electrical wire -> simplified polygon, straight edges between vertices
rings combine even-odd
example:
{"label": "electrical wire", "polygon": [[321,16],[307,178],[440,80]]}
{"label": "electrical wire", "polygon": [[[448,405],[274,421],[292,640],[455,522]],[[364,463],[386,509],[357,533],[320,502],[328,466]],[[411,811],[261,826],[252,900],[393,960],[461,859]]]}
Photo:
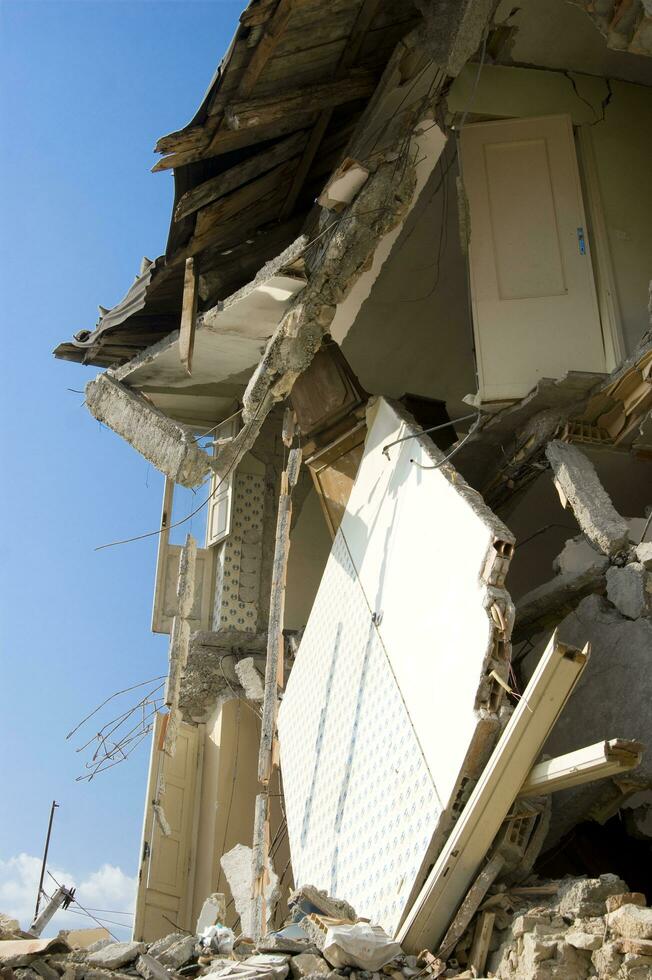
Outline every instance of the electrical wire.
{"label": "electrical wire", "polygon": [[[103,928],[107,928],[102,923],[83,906],[75,896],[73,899],[74,903],[78,905],[83,912],[90,918]],[[58,888],[62,888],[63,887],[49,870],[47,870],[47,874],[54,881]],[[119,941],[117,937],[109,930],[107,930],[114,940]]]}

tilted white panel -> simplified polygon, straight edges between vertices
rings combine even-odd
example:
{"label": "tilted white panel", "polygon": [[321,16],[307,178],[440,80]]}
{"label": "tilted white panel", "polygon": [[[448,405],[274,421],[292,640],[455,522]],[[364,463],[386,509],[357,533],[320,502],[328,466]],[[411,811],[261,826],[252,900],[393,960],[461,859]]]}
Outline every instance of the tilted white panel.
{"label": "tilted white panel", "polygon": [[497,561],[496,542],[514,540],[509,532],[451,467],[434,468],[441,455],[427,437],[411,439],[382,452],[389,442],[414,431],[393,404],[378,398],[369,411],[365,453],[306,628],[279,712],[281,760],[293,869],[296,885],[310,883],[350,901],[359,913],[395,931],[441,840],[441,829],[450,825],[451,809],[464,776],[486,737],[485,721],[497,721],[482,701],[495,642],[489,606],[497,601],[509,633],[513,611],[507,592],[487,584]]}

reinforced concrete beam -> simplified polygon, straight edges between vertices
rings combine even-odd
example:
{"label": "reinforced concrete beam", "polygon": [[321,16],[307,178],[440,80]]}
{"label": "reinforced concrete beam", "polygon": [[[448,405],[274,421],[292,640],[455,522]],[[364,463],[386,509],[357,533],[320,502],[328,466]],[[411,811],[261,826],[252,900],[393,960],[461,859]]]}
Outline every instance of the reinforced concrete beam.
{"label": "reinforced concrete beam", "polygon": [[583,567],[578,570],[560,573],[547,582],[525,594],[517,601],[515,621],[512,637],[514,644],[523,641],[547,627],[556,624],[577,606],[585,596],[598,592],[604,593],[606,586],[606,573],[610,565],[608,558],[595,553],[591,560]]}
{"label": "reinforced concrete beam", "polygon": [[190,431],[165,415],[140,394],[106,374],[101,374],[86,385],[85,392],[86,405],[93,416],[106,425],[129,443],[154,466],[176,483],[186,487],[194,487],[202,483],[210,472],[210,458],[197,446]]}
{"label": "reinforced concrete beam", "polygon": [[630,548],[627,522],[618,513],[603,486],[592,463],[578,448],[568,443],[554,440],[546,448],[546,455],[554,473],[554,481],[564,507],[570,506],[582,530],[591,543],[604,554],[611,557]]}

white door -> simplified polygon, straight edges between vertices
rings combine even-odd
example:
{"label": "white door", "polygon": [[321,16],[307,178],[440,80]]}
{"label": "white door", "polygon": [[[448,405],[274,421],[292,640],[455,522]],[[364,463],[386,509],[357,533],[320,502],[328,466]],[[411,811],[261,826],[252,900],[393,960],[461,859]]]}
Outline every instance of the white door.
{"label": "white door", "polygon": [[470,275],[480,396],[484,402],[524,397],[542,377],[560,379],[570,370],[605,372],[605,356],[590,254],[572,126],[569,115],[539,117],[465,125],[461,133],[462,172],[470,209]]}
{"label": "white door", "polygon": [[[162,720],[165,716],[158,715],[154,732],[145,813],[134,930],[134,938],[140,941],[151,941],[178,930],[192,929],[190,922],[192,899],[190,884],[193,859],[193,830],[198,784],[199,739],[198,726],[180,723],[174,756],[166,755],[161,748],[165,731]],[[161,808],[162,817],[156,815],[157,805]]]}

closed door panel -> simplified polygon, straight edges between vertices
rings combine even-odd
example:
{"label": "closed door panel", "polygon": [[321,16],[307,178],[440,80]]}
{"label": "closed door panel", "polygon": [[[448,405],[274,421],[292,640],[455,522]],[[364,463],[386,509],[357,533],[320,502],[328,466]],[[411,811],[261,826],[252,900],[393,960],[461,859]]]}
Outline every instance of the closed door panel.
{"label": "closed door panel", "polygon": [[471,230],[469,259],[480,394],[484,401],[521,398],[543,377],[561,378],[570,370],[605,371],[605,357],[570,116],[545,117],[474,124],[464,127],[461,137],[463,175],[469,202]]}

